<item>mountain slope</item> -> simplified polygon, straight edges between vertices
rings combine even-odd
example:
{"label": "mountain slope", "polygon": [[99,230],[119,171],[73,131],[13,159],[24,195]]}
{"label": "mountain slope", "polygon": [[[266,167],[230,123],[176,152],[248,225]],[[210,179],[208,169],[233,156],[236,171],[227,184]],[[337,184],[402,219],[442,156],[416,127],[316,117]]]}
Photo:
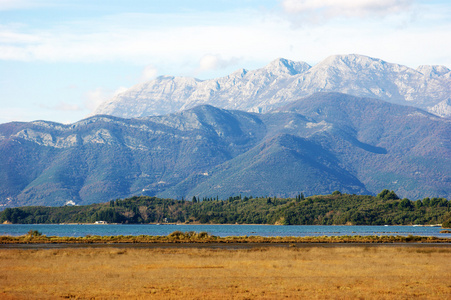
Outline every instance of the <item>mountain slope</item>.
{"label": "mountain slope", "polygon": [[282,134],[264,141],[249,151],[213,169],[209,177],[199,182],[190,189],[185,188],[193,181],[189,178],[173,188],[159,194],[159,196],[170,197],[176,197],[180,195],[181,187],[185,187],[184,192],[195,195],[222,196],[235,194],[256,195],[265,195],[283,197],[289,196],[293,197],[302,192],[309,195],[318,194],[326,194],[331,191],[339,190],[348,193],[364,194],[368,192],[362,183],[348,172],[339,166],[339,161],[333,154],[320,146],[305,139],[286,134]]}
{"label": "mountain slope", "polygon": [[397,64],[389,63],[382,60],[361,55],[352,54],[331,56],[312,67],[303,62],[295,62],[279,58],[263,68],[251,71],[241,69],[225,77],[203,81],[192,78],[163,76],[149,82],[139,84],[105,102],[98,107],[94,114],[104,114],[130,118],[171,113],[191,108],[201,104],[207,104],[227,109],[235,109],[252,112],[265,112],[317,92],[340,92],[357,96],[377,98],[393,103],[416,106],[442,116],[451,116],[451,106],[448,101],[451,97],[451,71],[443,66],[420,66],[416,70]]}
{"label": "mountain slope", "polygon": [[288,196],[302,191],[307,194],[338,190],[349,193],[362,194],[366,190],[376,193],[385,187],[395,190],[399,195],[416,199],[429,195],[450,195],[451,145],[450,138],[451,122],[412,107],[395,105],[378,100],[361,98],[337,93],[320,93],[300,100],[260,116],[267,127],[267,137],[251,150],[236,157],[213,169],[209,178],[195,176],[191,176],[173,188],[159,194],[162,198],[186,194],[228,195],[238,191],[245,194]]}
{"label": "mountain slope", "polygon": [[336,93],[318,93],[263,114],[221,109],[204,105],[173,114],[135,119],[125,119],[108,116],[95,116],[70,125],[40,121],[27,123],[0,123],[0,205],[7,206],[29,205],[63,205],[69,201],[85,204],[135,195],[156,195],[162,197],[189,198],[193,196],[225,198],[239,193],[256,196],[292,196],[304,191],[306,195],[331,193],[335,190],[358,194],[377,193],[386,188],[393,190],[401,197],[416,199],[426,197],[451,197],[451,121],[412,107],[392,104],[379,100],[363,98]]}
{"label": "mountain slope", "polygon": [[225,111],[209,106],[204,106],[169,116],[129,120],[103,116],[90,118],[71,125],[64,125],[47,122],[11,123],[0,125],[0,152],[2,158],[0,168],[1,187],[0,194],[1,204],[26,205],[62,205],[69,201],[86,204],[137,194],[154,194],[178,182],[188,175],[205,173],[212,167],[223,162],[253,146],[265,133],[265,127],[260,120],[246,113]]}
{"label": "mountain slope", "polygon": [[[322,146],[334,152],[342,164],[353,170],[353,174],[360,179],[367,189],[374,192],[381,186],[395,190],[401,195],[416,198],[420,197],[423,193],[430,193],[434,190],[445,194],[449,193],[451,178],[451,122],[415,108],[406,106],[393,105],[379,100],[354,97],[342,94],[330,93],[312,95],[300,101],[294,102],[266,116],[270,117],[282,112],[286,114],[300,114],[311,118],[311,125],[306,127],[321,127],[322,133],[314,137]],[[286,132],[302,136],[308,135],[301,126],[289,130],[284,126]],[[422,186],[422,191],[415,190],[417,186]],[[290,118],[284,117],[287,123]]]}

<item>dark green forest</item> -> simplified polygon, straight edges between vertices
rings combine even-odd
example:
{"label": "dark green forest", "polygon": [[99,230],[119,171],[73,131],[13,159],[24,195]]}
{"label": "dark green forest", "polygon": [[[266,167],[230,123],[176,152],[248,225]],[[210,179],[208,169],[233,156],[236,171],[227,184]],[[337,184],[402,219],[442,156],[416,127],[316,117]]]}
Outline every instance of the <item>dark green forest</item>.
{"label": "dark green forest", "polygon": [[106,203],[81,206],[48,207],[38,206],[8,208],[0,213],[0,223],[30,224],[91,223],[97,221],[105,221],[109,223],[135,224],[158,223],[190,223],[213,224],[270,224],[293,225],[391,225],[438,224],[451,220],[450,201],[444,198],[425,198],[421,200],[412,201],[408,199],[401,199],[392,191],[384,190],[376,196],[342,194],[337,191],[329,195],[304,197],[303,193],[293,198],[259,197],[245,197],[237,196],[224,200],[194,197],[188,201],[142,196],[113,200]]}

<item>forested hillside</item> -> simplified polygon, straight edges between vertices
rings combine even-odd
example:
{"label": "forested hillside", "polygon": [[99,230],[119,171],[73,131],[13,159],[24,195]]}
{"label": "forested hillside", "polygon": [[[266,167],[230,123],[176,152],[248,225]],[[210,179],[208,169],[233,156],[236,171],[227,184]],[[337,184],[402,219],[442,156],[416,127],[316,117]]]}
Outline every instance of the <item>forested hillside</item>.
{"label": "forested hillside", "polygon": [[96,221],[105,221],[111,223],[135,223],[139,224],[154,223],[191,223],[214,224],[270,224],[293,225],[384,225],[435,224],[443,222],[451,218],[450,209],[450,201],[444,198],[425,198],[421,200],[413,201],[406,199],[399,199],[393,191],[383,190],[377,197],[361,195],[352,195],[335,192],[331,195],[306,197],[301,194],[293,198],[259,197],[231,197],[227,200],[220,200],[208,198],[198,199],[194,198],[190,201],[166,199],[142,196],[119,200],[113,200],[107,203],[82,206],[48,207],[26,207],[5,209],[0,215],[0,222],[5,222],[31,224],[38,223],[54,224],[61,223],[92,223]]}

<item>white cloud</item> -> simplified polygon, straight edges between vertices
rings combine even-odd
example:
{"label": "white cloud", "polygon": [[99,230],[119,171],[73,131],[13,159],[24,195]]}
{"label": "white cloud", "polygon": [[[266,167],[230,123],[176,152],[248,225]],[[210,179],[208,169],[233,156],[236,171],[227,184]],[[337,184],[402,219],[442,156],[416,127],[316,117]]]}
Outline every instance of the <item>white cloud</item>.
{"label": "white cloud", "polygon": [[200,61],[200,70],[203,71],[208,70],[212,70],[216,69],[219,62],[219,60],[217,56],[213,55],[206,55],[202,57]]}
{"label": "white cloud", "polygon": [[[142,14],[135,16],[130,14],[118,15],[95,19],[87,19],[77,22],[58,23],[44,28],[35,27],[25,23],[18,26],[11,24],[0,24],[0,60],[59,62],[86,62],[125,61],[137,64],[147,61],[169,62],[180,65],[188,61],[195,63],[206,53],[214,53],[226,57],[241,56],[235,54],[244,52],[248,45],[255,45],[253,38],[265,31],[260,16],[250,18],[246,15],[241,16],[240,21],[234,22],[238,17],[232,15],[216,13],[210,15],[200,15],[189,18],[178,15],[166,15]],[[228,51],[233,51],[233,55],[229,55]],[[216,23],[209,19],[217,19]]]}
{"label": "white cloud", "polygon": [[140,80],[143,81],[148,81],[153,79],[157,76],[158,72],[157,68],[155,66],[151,65],[147,65],[142,71]]}
{"label": "white cloud", "polygon": [[87,109],[91,112],[92,112],[101,104],[107,100],[127,90],[127,88],[125,87],[120,87],[114,91],[108,90],[100,87],[93,90],[88,91],[85,95],[86,100],[84,104]]}
{"label": "white cloud", "polygon": [[[35,28],[27,26],[0,25],[0,60],[59,62],[125,62],[142,66],[143,61],[155,63],[144,68],[141,74],[141,80],[150,80],[158,74],[194,76],[201,72],[207,77],[215,70],[224,70],[231,66],[249,68],[246,62],[264,64],[278,57],[283,57],[315,63],[332,54],[359,53],[374,56],[373,48],[381,50],[376,56],[386,60],[395,56],[403,58],[415,60],[422,59],[421,63],[439,64],[443,61],[449,62],[450,38],[443,38],[450,33],[450,22],[440,24],[433,20],[449,20],[449,11],[427,6],[434,18],[426,19],[419,17],[417,22],[407,24],[400,33],[399,29],[408,17],[412,1],[406,0],[334,0],[298,0],[279,0],[286,12],[282,16],[269,12],[260,13],[244,12],[240,14],[220,13],[176,15],[140,14],[114,15],[70,23],[62,23],[46,28]],[[294,28],[287,15],[297,19],[320,18],[331,17],[329,26],[315,26],[308,28]],[[407,37],[416,42],[415,51],[405,45],[411,45]],[[432,51],[429,45],[431,41],[439,46]],[[384,19],[359,17],[368,16],[385,16]]]}
{"label": "white cloud", "polygon": [[199,71],[208,71],[213,70],[222,69],[234,64],[238,63],[239,59],[234,57],[233,57],[229,59],[224,59],[220,56],[222,55],[216,55],[208,54],[203,56],[200,60],[199,65]]}
{"label": "white cloud", "polygon": [[311,21],[318,22],[337,17],[351,17],[364,18],[372,16],[378,17],[408,11],[411,7],[413,0],[331,0],[282,0],[282,6],[287,13],[300,16],[304,18],[304,21]]}
{"label": "white cloud", "polygon": [[96,88],[96,89],[89,91],[86,93],[86,97],[85,106],[91,111],[95,110],[98,106],[106,100],[107,100],[110,94],[105,89],[101,88]]}

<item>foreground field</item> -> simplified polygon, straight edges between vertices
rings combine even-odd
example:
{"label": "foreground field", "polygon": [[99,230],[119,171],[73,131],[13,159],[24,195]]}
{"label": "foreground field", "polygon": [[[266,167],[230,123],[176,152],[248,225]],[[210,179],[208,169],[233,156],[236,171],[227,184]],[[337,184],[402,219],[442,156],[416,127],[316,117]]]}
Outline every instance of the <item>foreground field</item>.
{"label": "foreground field", "polygon": [[256,247],[247,249],[222,249],[187,247],[154,248],[118,247],[113,245],[99,248],[94,247],[45,249],[0,249],[0,299],[44,299],[61,298],[84,299],[121,299],[125,298],[140,299],[237,299],[324,298],[352,299],[356,298],[375,299],[451,299],[451,246],[392,246],[309,246],[297,247],[292,245]]}

